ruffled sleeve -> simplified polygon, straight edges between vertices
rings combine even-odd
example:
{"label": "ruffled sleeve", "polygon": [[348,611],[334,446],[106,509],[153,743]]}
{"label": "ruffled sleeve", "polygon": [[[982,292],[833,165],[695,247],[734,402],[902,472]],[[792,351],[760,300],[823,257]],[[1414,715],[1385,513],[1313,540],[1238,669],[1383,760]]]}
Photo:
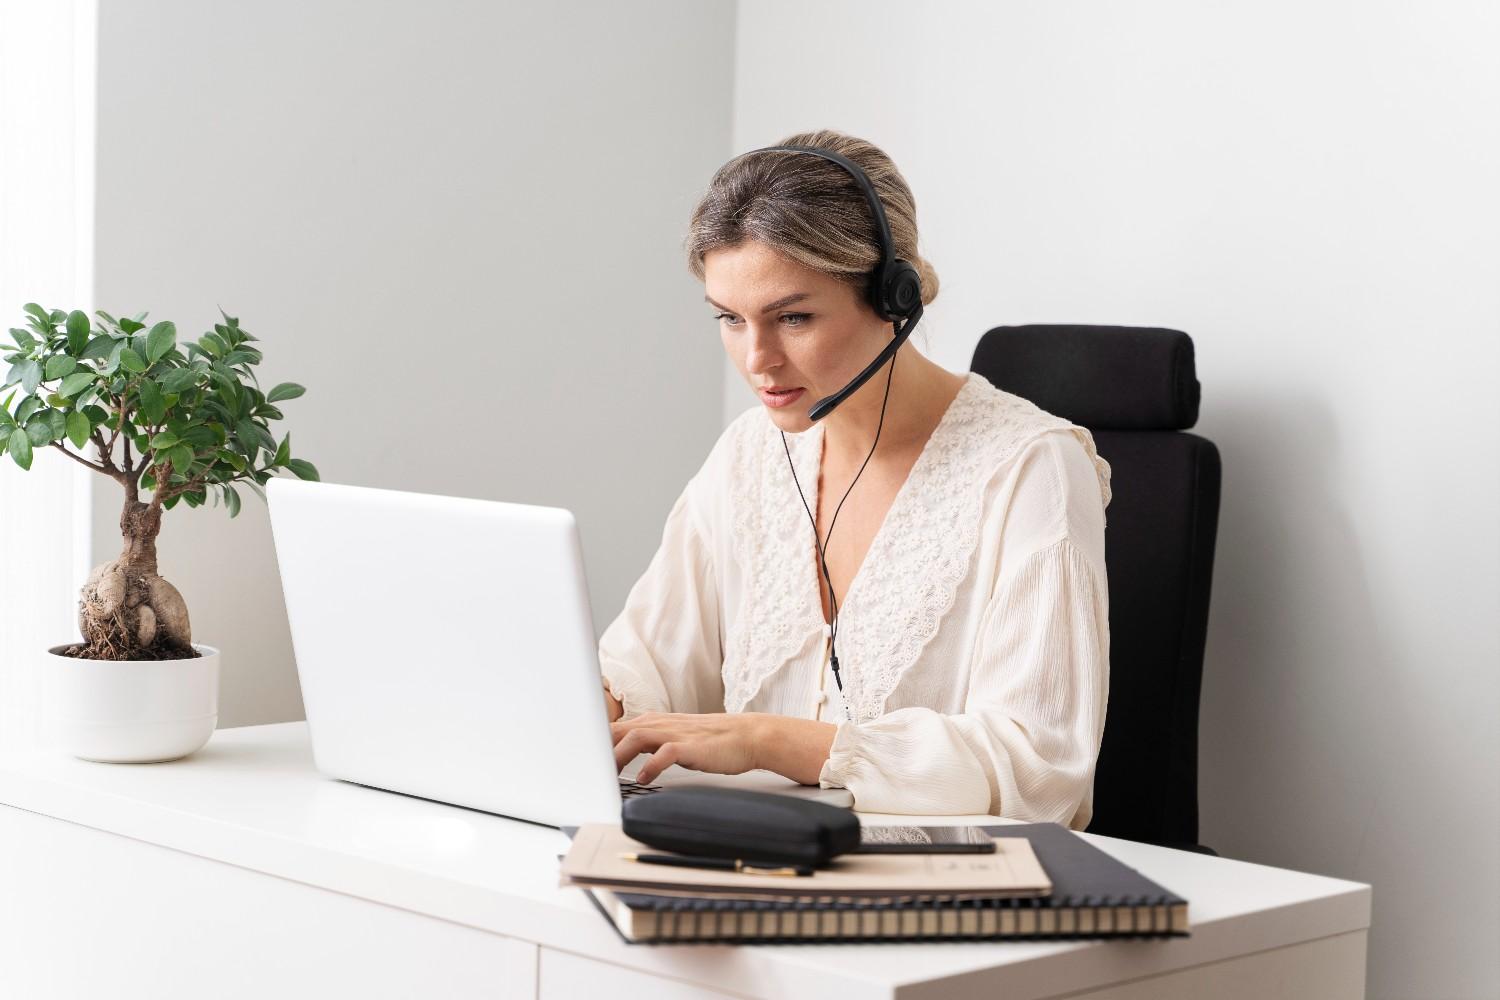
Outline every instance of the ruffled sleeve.
{"label": "ruffled sleeve", "polygon": [[1003,528],[997,574],[979,622],[962,713],[945,714],[923,707],[901,708],[864,723],[840,723],[819,785],[850,788],[860,810],[912,814],[986,813],[1031,821],[1054,821],[1082,830],[1092,816],[1092,785],[1106,712],[1109,670],[1108,594],[1103,555],[1103,512],[1106,484],[1088,449],[1070,435],[1048,435],[1022,461],[1009,502],[995,514]]}
{"label": "ruffled sleeve", "polygon": [[719,605],[712,555],[692,506],[696,482],[690,482],[675,502],[667,518],[660,544],[646,570],[630,590],[623,610],[603,632],[598,645],[600,668],[611,693],[622,702],[624,719],[650,711],[695,713],[723,711],[722,647]]}

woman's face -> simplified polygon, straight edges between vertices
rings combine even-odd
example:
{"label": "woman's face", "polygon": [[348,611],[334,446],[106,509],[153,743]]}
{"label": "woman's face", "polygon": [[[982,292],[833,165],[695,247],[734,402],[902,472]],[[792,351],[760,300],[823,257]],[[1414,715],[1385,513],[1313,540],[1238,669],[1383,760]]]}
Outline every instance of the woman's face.
{"label": "woman's face", "polygon": [[[722,343],[737,369],[780,429],[795,434],[813,426],[807,415],[814,402],[843,388],[890,341],[890,322],[881,320],[850,284],[805,267],[759,241],[747,240],[736,246],[717,249],[704,255],[706,297],[719,321]],[[781,398],[767,392],[769,388],[794,390]]]}

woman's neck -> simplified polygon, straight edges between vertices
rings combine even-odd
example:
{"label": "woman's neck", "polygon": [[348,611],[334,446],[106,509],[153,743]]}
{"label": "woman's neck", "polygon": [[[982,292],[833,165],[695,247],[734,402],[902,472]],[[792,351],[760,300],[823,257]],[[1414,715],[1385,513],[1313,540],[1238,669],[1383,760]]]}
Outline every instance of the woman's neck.
{"label": "woman's neck", "polygon": [[[871,462],[878,461],[882,455],[900,455],[921,449],[966,380],[966,376],[949,372],[918,353],[908,341],[896,355],[894,372],[886,365],[824,419],[824,464],[837,468],[858,467],[870,453],[879,427],[878,449]],[[888,377],[890,381],[889,399],[885,397]],[[881,406],[885,399],[885,413],[882,425]]]}

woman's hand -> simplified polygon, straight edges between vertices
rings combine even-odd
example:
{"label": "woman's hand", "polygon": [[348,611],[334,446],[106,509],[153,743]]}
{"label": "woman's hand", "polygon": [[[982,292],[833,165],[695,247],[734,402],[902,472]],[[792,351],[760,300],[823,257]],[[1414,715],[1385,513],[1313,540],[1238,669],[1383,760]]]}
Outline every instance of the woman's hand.
{"label": "woman's hand", "polygon": [[621,770],[640,753],[652,755],[641,767],[635,780],[647,785],[673,763],[690,769],[725,774],[738,774],[758,767],[755,749],[760,738],[756,715],[741,713],[686,714],[651,712],[611,724],[617,769]]}
{"label": "woman's hand", "polygon": [[765,713],[645,713],[629,720],[611,722],[617,770],[621,770],[640,753],[652,754],[635,777],[639,783],[648,784],[673,763],[689,769],[724,774],[736,774],[759,768],[769,769],[804,784],[816,784],[837,727],[832,724]]}
{"label": "woman's hand", "polygon": [[601,676],[601,681],[603,685],[605,703],[609,722],[613,723],[617,721],[623,713],[623,706],[621,701],[615,698],[610,692],[608,684]]}

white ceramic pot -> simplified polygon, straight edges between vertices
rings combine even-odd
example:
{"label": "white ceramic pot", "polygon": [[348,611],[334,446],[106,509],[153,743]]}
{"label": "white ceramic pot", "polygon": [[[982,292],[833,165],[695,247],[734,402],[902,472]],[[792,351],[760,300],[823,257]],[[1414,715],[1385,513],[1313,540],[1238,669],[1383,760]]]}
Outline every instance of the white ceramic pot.
{"label": "white ceramic pot", "polygon": [[85,760],[115,763],[163,762],[183,757],[204,746],[216,728],[220,667],[219,649],[194,643],[201,657],[152,661],[78,659],[59,654],[72,643],[49,648],[44,662],[45,684],[61,750]]}

